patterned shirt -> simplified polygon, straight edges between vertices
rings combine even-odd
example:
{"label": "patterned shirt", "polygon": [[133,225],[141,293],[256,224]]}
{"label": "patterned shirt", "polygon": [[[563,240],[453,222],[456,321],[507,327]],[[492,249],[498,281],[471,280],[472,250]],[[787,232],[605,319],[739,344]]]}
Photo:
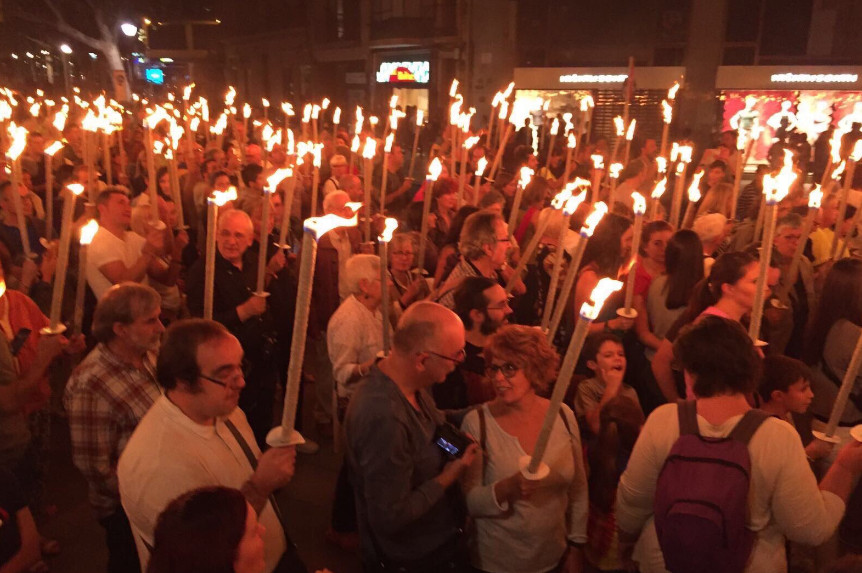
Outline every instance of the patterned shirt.
{"label": "patterned shirt", "polygon": [[68,414],[74,463],[88,481],[90,502],[100,518],[110,515],[120,507],[120,502],[116,470],[119,457],[140,420],[162,393],[155,379],[156,356],[150,352],[144,357],[142,370],[124,362],[103,344],[98,344],[73,373],[66,388],[64,402]]}

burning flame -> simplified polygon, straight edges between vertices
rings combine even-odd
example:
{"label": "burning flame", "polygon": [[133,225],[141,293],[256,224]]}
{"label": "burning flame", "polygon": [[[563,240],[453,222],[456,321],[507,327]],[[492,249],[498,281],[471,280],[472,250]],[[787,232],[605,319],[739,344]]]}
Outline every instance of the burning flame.
{"label": "burning flame", "polygon": [[703,169],[699,169],[694,175],[691,183],[688,189],[688,198],[690,202],[695,203],[700,201],[702,195],[699,186],[701,180],[704,174]]}
{"label": "burning flame", "polygon": [[196,133],[198,131],[200,124],[201,121],[199,117],[195,116],[191,121],[190,123],[190,127],[191,131]]}
{"label": "burning flame", "polygon": [[333,113],[332,120],[335,125],[337,125],[340,123],[341,113],[341,109],[340,107],[336,107]]}
{"label": "burning flame", "polygon": [[588,238],[592,236],[596,227],[608,210],[607,205],[603,202],[598,202],[593,205],[593,209],[594,209],[586,219],[584,225],[579,232],[582,237]]}
{"label": "burning flame", "polygon": [[310,121],[312,110],[312,104],[308,103],[304,106],[303,111],[303,113],[301,121],[304,123],[308,123]]}
{"label": "burning flame", "polygon": [[373,159],[376,153],[377,141],[369,136],[365,141],[365,143],[362,154],[363,158],[368,160]]}
{"label": "burning flame", "polygon": [[502,93],[501,92],[497,92],[492,100],[492,107],[497,107],[502,102],[504,98]]}
{"label": "burning flame", "polygon": [[596,170],[604,170],[604,155],[596,154],[591,155],[591,159],[593,163],[593,168]]}
{"label": "burning flame", "polygon": [[34,103],[30,106],[29,110],[30,114],[34,117],[38,117],[39,113],[41,106],[42,105],[38,103]]}
{"label": "burning flame", "polygon": [[850,158],[852,161],[857,162],[862,158],[862,139],[857,140],[851,153]]}
{"label": "burning flame", "polygon": [[773,205],[783,200],[789,194],[790,188],[798,176],[793,170],[793,152],[785,148],[784,155],[783,166],[777,175],[767,174],[763,180],[763,190],[767,204]]}
{"label": "burning flame", "polygon": [[84,185],[79,183],[67,184],[66,188],[75,196],[79,196],[83,193],[84,189]]}
{"label": "burning flame", "polygon": [[820,209],[823,196],[823,192],[820,185],[818,184],[811,191],[809,195],[808,207],[811,209]]}
{"label": "burning flame", "polygon": [[280,168],[267,178],[267,184],[265,189],[274,192],[282,181],[287,178],[293,176],[293,169],[288,167],[289,168]]}
{"label": "burning flame", "polygon": [[311,114],[311,118],[315,120],[319,119],[319,115],[321,108],[321,106],[314,104],[313,106],[312,104]]}
{"label": "burning flame", "polygon": [[668,99],[672,101],[676,99],[675,98],[680,87],[680,85],[678,82],[674,82],[674,85],[669,89],[668,94]]}
{"label": "burning flame", "polygon": [[[152,130],[162,121],[168,118],[166,111],[161,107],[156,107],[155,111],[154,111],[145,118],[145,123],[148,129]],[[83,128],[87,129],[86,127]],[[89,111],[88,114],[89,117]]]}
{"label": "burning flame", "polygon": [[576,147],[576,138],[574,134],[575,133],[569,133],[568,137],[567,148],[571,149],[575,149]]}
{"label": "burning flame", "polygon": [[830,151],[832,162],[837,165],[841,160],[840,152],[841,144],[841,140],[843,135],[842,131],[836,129],[833,134],[832,138],[830,140]]}
{"label": "burning flame", "polygon": [[460,109],[462,104],[462,100],[456,98],[450,106],[449,111],[449,121],[450,125],[458,125],[460,117]]}
{"label": "burning flame", "polygon": [[628,127],[628,129],[626,133],[626,140],[628,141],[632,141],[634,134],[637,120],[636,119],[632,119]]}
{"label": "burning flame", "polygon": [[234,103],[236,95],[236,91],[233,86],[229,86],[228,90],[226,93],[224,102],[227,107],[232,106]]}
{"label": "burning flame", "polygon": [[7,157],[14,161],[17,160],[26,147],[26,143],[28,131],[24,126],[18,126],[13,121],[8,128],[8,132],[12,141],[6,153]]}
{"label": "burning flame", "polygon": [[846,166],[846,162],[842,161],[834,170],[831,175],[832,180],[838,180],[844,171]]}
{"label": "burning flame", "polygon": [[424,115],[423,111],[421,110],[417,110],[416,121],[416,125],[420,127],[423,125]]}
{"label": "burning flame", "polygon": [[384,153],[390,153],[392,149],[392,147],[394,140],[394,133],[390,132],[388,136],[386,138],[384,146]]}
{"label": "burning flame", "polygon": [[45,148],[44,153],[52,157],[61,149],[64,147],[63,143],[58,140],[53,142]]}
{"label": "burning flame", "polygon": [[609,171],[610,177],[615,179],[618,178],[623,168],[623,164],[619,162],[615,162],[610,165],[610,169]]}
{"label": "burning flame", "polygon": [[53,122],[53,126],[59,131],[57,132],[63,132],[67,118],[67,114],[68,106],[64,105],[62,109],[55,114],[55,118]]}
{"label": "burning flame", "polygon": [[559,129],[559,119],[555,117],[550,128],[550,134],[554,136],[558,135]]}
{"label": "burning flame", "polygon": [[518,184],[521,188],[525,188],[530,182],[534,174],[534,170],[525,166],[520,169],[519,176]]}
{"label": "burning flame", "polygon": [[450,85],[449,96],[450,98],[454,98],[456,97],[459,84],[459,82],[457,79],[453,79],[451,86]]}
{"label": "burning flame", "polygon": [[281,107],[282,110],[285,115],[290,116],[295,116],[295,112],[293,107],[291,103],[287,102],[282,102]]}
{"label": "burning flame", "polygon": [[435,157],[429,166],[427,174],[425,179],[432,181],[436,181],[440,175],[443,167],[439,157]]}
{"label": "burning flame", "polygon": [[594,101],[592,97],[588,95],[581,99],[580,104],[580,112],[586,112],[590,109],[595,107]]}
{"label": "burning flame", "polygon": [[357,225],[358,219],[356,215],[349,219],[343,218],[333,214],[329,214],[321,217],[313,217],[305,220],[304,225],[305,231],[310,234],[315,241],[319,241],[322,236],[333,229],[341,227],[353,227]]}
{"label": "burning flame", "polygon": [[479,139],[480,139],[479,136],[474,136],[466,139],[463,143],[464,148],[468,150],[469,150],[478,143]]}
{"label": "burning flame", "polygon": [[99,228],[98,222],[94,219],[90,219],[88,223],[81,227],[80,232],[80,245],[89,245],[92,241],[95,235]]}
{"label": "burning flame", "polygon": [[330,102],[329,98],[326,97],[322,100],[321,105],[321,110],[325,110],[329,108],[331,102]]}
{"label": "burning flame", "polygon": [[498,116],[499,120],[505,120],[508,115],[508,108],[509,106],[508,101],[504,100],[500,104],[500,110]]}
{"label": "burning flame", "polygon": [[248,119],[250,117],[251,113],[251,108],[250,104],[246,103],[243,106],[242,111],[243,117],[244,119]]}
{"label": "burning flame", "polygon": [[361,143],[358,135],[355,135],[352,141],[351,148],[351,152],[355,153],[358,152]]}
{"label": "burning flame", "polygon": [[209,202],[214,203],[217,207],[222,207],[231,201],[235,201],[238,196],[236,187],[231,186],[225,191],[214,190],[208,200]]}
{"label": "burning flame", "polygon": [[661,104],[662,108],[662,112],[663,118],[664,123],[669,125],[672,121],[673,108],[672,107],[667,100],[662,100]]}
{"label": "burning flame", "polygon": [[657,182],[651,194],[651,198],[656,199],[660,199],[663,195],[666,190],[667,184],[667,177]]}
{"label": "burning flame", "polygon": [[389,105],[389,109],[393,110],[397,107],[398,96],[393,94],[390,98]]}
{"label": "burning flame", "polygon": [[373,129],[378,124],[379,120],[380,119],[376,116],[373,115],[369,117],[369,122]]}
{"label": "burning flame", "polygon": [[478,160],[477,164],[477,168],[475,172],[476,176],[480,177],[483,175],[488,163],[487,159],[484,156]]}
{"label": "burning flame", "polygon": [[504,89],[503,95],[504,99],[508,99],[511,95],[515,86],[515,82],[510,82],[505,90]]}
{"label": "burning flame", "polygon": [[183,100],[187,102],[190,98],[191,94],[191,92],[195,84],[193,83],[191,84],[186,86],[183,91]]}
{"label": "burning flame", "polygon": [[323,144],[317,144],[313,146],[311,151],[313,158],[313,167],[316,169],[320,169],[322,162],[322,154]]}
{"label": "burning flame", "polygon": [[657,158],[656,156],[657,171],[662,174],[667,172],[668,161],[665,157],[659,156]]}
{"label": "burning flame", "polygon": [[617,116],[613,118],[613,120],[615,126],[617,138],[623,136],[625,132],[625,127],[622,116]]}
{"label": "burning flame", "polygon": [[379,236],[379,242],[387,243],[391,241],[394,231],[398,228],[398,223],[397,219],[389,217],[385,219],[385,226],[383,232]]}
{"label": "burning flame", "polygon": [[636,191],[631,194],[633,201],[633,211],[636,216],[643,215],[646,211],[646,201],[644,197],[638,192]]}
{"label": "burning flame", "polygon": [[90,132],[94,132],[98,130],[99,126],[98,119],[94,112],[90,109],[83,120],[81,125],[82,129]]}
{"label": "burning flame", "polygon": [[620,290],[623,286],[623,282],[606,277],[600,280],[591,293],[590,298],[593,304],[588,301],[583,304],[580,311],[580,316],[585,319],[591,321],[596,319],[601,311],[602,307],[606,300],[611,294]]}

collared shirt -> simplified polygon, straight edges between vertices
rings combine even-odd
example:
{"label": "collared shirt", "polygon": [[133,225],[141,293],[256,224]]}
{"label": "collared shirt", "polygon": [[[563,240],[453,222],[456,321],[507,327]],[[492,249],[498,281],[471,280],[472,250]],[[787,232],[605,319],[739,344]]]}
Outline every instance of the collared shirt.
{"label": "collared shirt", "polygon": [[143,358],[143,369],[124,362],[104,344],[98,344],[72,374],[65,391],[64,402],[68,415],[74,463],[88,481],[90,502],[100,518],[113,514],[120,506],[117,478],[117,462],[136,426],[162,393],[155,379],[155,354],[149,353]]}
{"label": "collared shirt", "polygon": [[[134,265],[140,258],[146,239],[131,231],[125,231],[122,238],[118,237],[103,227],[100,227],[87,250],[87,264],[86,273],[88,283],[98,301],[113,284],[100,270],[102,266],[113,262],[120,261],[128,268]],[[146,284],[146,277],[142,283]]]}
{"label": "collared shirt", "polygon": [[[119,485],[123,507],[128,515],[137,546],[142,568],[146,570],[149,554],[145,544],[152,546],[156,519],[171,501],[190,490],[206,486],[223,486],[240,489],[254,472],[241,446],[226,425],[224,419],[218,419],[212,426],[196,424],[165,396],[161,396],[138,425],[120,459],[118,467]],[[259,520],[266,530],[263,536],[267,573],[274,569],[286,548],[284,532],[271,504],[267,502],[259,516]],[[233,422],[255,456],[260,456],[260,451],[243,412],[238,407],[225,418]]]}
{"label": "collared shirt", "polygon": [[350,295],[339,307],[330,319],[327,329],[327,346],[339,397],[349,397],[355,390],[356,384],[347,385],[352,376],[357,365],[373,359],[383,348],[382,315],[379,309],[373,312],[357,299],[355,295]]}
{"label": "collared shirt", "polygon": [[351,399],[345,422],[347,441],[347,458],[356,493],[358,523],[363,550],[366,560],[378,558],[376,546],[391,560],[397,562],[417,562],[428,557],[455,538],[462,523],[461,512],[463,506],[456,486],[445,491],[434,478],[441,472],[447,460],[434,441],[435,430],[444,420],[444,413],[436,408],[427,391],[416,392],[417,409],[413,407],[395,383],[378,368],[374,367]]}

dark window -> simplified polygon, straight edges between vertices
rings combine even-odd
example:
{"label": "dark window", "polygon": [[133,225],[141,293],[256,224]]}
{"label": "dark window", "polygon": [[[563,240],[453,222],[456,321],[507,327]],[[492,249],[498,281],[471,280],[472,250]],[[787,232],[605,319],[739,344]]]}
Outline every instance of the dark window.
{"label": "dark window", "polygon": [[764,13],[760,51],[761,55],[802,55],[806,53],[813,9],[813,0],[766,0],[766,7]]}
{"label": "dark window", "polygon": [[755,42],[757,38],[762,2],[764,0],[728,0],[727,25],[725,39],[728,42]]}

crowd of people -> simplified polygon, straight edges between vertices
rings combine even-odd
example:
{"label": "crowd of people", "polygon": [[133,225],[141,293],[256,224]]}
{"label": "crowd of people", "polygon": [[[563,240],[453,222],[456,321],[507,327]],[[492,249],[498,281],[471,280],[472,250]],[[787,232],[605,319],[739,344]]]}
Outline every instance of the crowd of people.
{"label": "crowd of people", "polygon": [[[643,226],[635,253],[632,191],[648,196],[661,178],[656,140],[641,138],[616,181],[596,172],[595,156],[616,160],[605,137],[583,138],[567,162],[564,139],[537,141],[526,127],[498,148],[483,128],[469,154],[460,152],[451,130],[425,126],[416,158],[404,157],[414,138],[416,109],[408,108],[387,158],[365,162],[350,149],[352,135],[321,118],[322,161],[291,155],[280,145],[267,149],[252,121],[233,115],[224,137],[197,139],[176,149],[180,177],[173,179],[160,156],[150,174],[141,132],[145,109],[134,107],[103,165],[87,166],[79,113],[58,134],[46,116],[19,118],[29,131],[17,190],[8,179],[0,183],[0,548],[0,572],[45,571],[59,546],[39,533],[52,414],[68,423],[74,463],[88,483],[90,506],[105,531],[109,572],[302,572],[307,568],[275,495],[292,481],[297,454],[315,455],[323,438],[344,450],[326,538],[333,551],[355,551],[365,571],[531,573],[706,571],[765,573],[803,566],[836,572],[862,570],[862,445],[850,430],[862,423],[862,384],[857,376],[830,442],[812,434],[826,429],[862,329],[862,237],[856,208],[841,196],[854,186],[831,179],[809,235],[803,238],[813,160],[795,149],[796,182],[779,205],[773,244],[762,244],[764,176],[781,165],[761,166],[747,186],[733,180],[741,160],[734,132],[725,132],[688,172],[703,168],[701,199],[678,221],[668,221],[669,192]],[[548,400],[584,305],[600,280],[633,274],[635,316],[623,312],[623,292],[608,298],[589,331],[558,416]],[[95,204],[76,203],[72,236],[92,217],[100,225],[84,259],[74,243],[60,313],[70,328],[63,334],[48,332],[62,218],[45,215],[62,212],[70,183],[79,183]],[[304,444],[269,448],[266,435],[279,422],[289,362],[300,360],[303,374]],[[359,225],[339,227],[319,237],[311,285],[297,284],[304,220],[312,214],[362,217],[372,189],[370,236]],[[570,218],[550,203],[576,177],[599,183]],[[298,290],[313,287],[304,354],[291,355]],[[758,345],[746,330],[758,297],[761,258],[772,251]],[[548,422],[543,479],[524,470]],[[239,192],[208,222],[207,197],[233,187]],[[376,254],[385,216],[399,221],[385,258]],[[598,200],[610,207],[590,236],[579,231]],[[61,137],[65,144],[46,178],[45,143]],[[291,165],[295,175],[266,194],[267,176]],[[555,304],[564,311],[554,333],[540,326]],[[476,174],[481,160],[500,162],[493,180]],[[431,157],[443,158],[440,177],[424,180]],[[840,150],[846,157],[862,132],[848,132]],[[207,265],[207,232],[215,234],[214,266]],[[257,290],[259,261],[264,261],[265,293]],[[529,182],[519,183],[523,167],[534,170]],[[79,280],[86,287],[82,305],[75,294]],[[146,190],[155,177],[157,205]],[[554,274],[574,280],[568,292]],[[362,137],[380,137],[369,123]]]}

